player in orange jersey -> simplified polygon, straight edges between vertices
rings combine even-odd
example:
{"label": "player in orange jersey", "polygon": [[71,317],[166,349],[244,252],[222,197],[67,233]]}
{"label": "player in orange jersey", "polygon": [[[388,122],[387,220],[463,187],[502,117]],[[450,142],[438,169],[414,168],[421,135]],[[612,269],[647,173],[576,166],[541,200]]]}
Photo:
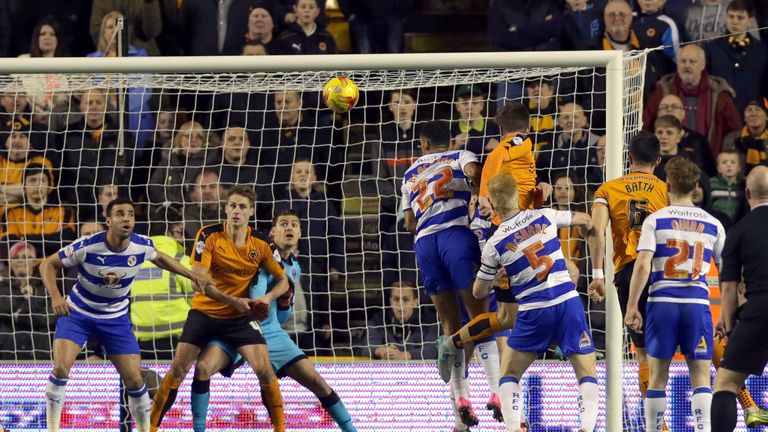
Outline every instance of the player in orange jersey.
{"label": "player in orange jersey", "polygon": [[[267,307],[290,288],[283,267],[274,259],[269,244],[247,223],[254,215],[255,193],[245,186],[237,186],[228,193],[225,210],[227,217],[226,222],[203,227],[197,234],[192,257],[193,273],[209,274],[220,292],[216,294],[196,293],[191,304],[191,308],[176,350],[174,361],[156,393],[151,413],[151,432],[156,432],[166,412],[171,408],[180,384],[195,361],[211,340],[218,339],[233,345],[258,376],[264,401],[270,414],[275,432],[285,432],[282,399],[259,323],[250,313],[252,303],[264,303]],[[262,266],[278,281],[272,291],[256,299],[249,299],[249,291],[251,282]]]}

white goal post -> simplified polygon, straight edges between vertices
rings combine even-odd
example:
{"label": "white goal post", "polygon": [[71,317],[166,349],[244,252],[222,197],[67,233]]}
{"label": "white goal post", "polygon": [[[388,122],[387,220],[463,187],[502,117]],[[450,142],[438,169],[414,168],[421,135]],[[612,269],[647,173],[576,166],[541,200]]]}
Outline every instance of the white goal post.
{"label": "white goal post", "polygon": [[[624,128],[625,116],[629,111],[628,104],[639,104],[642,99],[636,92],[642,91],[643,54],[627,54],[617,51],[574,51],[568,52],[500,52],[311,56],[147,57],[105,58],[42,58],[0,59],[0,74],[107,74],[248,73],[334,71],[343,72],[389,70],[415,70],[446,71],[455,69],[582,68],[605,68],[606,77],[605,110],[606,127],[605,180],[623,176],[625,164],[624,156],[628,135]],[[622,372],[624,356],[623,327],[616,290],[608,288],[606,295],[606,343],[607,387],[605,395],[606,415],[606,430],[615,431],[622,430]],[[606,287],[613,287],[612,242],[606,241],[605,267]],[[636,70],[640,64],[640,86],[634,85],[633,94],[625,86],[625,73],[628,68]],[[639,115],[641,109],[634,107],[633,115]],[[641,122],[637,116],[635,126]]]}

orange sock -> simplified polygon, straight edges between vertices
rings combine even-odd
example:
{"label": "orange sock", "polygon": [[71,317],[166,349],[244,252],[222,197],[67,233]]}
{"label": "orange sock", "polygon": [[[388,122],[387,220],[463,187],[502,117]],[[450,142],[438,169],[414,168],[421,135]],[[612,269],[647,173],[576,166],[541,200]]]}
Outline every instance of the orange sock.
{"label": "orange sock", "polygon": [[284,415],[283,402],[278,383],[278,381],[275,377],[269,385],[262,385],[262,395],[268,411],[271,417],[274,432],[285,432],[285,420]]}
{"label": "orange sock", "polygon": [[503,330],[499,323],[497,315],[495,312],[482,313],[476,317],[461,329],[457,333],[453,335],[453,340],[456,347],[461,348],[466,344],[487,338],[498,332]]}
{"label": "orange sock", "polygon": [[640,362],[639,365],[638,375],[639,381],[639,388],[644,399],[646,394],[649,383],[649,365],[646,360],[646,362]]}
{"label": "orange sock", "polygon": [[175,401],[181,381],[174,380],[168,373],[162,381],[155,395],[150,414],[150,432],[157,432],[164,416],[171,407]]}
{"label": "orange sock", "polygon": [[738,393],[737,398],[743,410],[746,410],[752,408],[758,408],[755,402],[752,398],[750,393],[746,387],[742,387]]}

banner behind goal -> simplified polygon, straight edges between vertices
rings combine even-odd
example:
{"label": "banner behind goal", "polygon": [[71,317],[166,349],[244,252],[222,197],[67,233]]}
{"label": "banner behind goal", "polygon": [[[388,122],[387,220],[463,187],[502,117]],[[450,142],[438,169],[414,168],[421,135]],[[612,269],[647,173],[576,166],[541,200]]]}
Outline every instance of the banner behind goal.
{"label": "banner behind goal", "polygon": [[[595,189],[608,177],[623,173],[624,143],[640,129],[644,58],[643,53],[623,56],[622,93],[617,96],[612,89],[604,66],[608,60],[590,60],[588,53],[539,53],[494,61],[509,67],[450,67],[447,64],[472,64],[473,55],[369,56],[370,70],[362,70],[363,58],[336,56],[334,60],[318,60],[327,66],[322,69],[306,65],[295,72],[274,72],[280,63],[267,59],[207,59],[205,66],[188,59],[118,59],[130,68],[93,73],[28,73],[41,71],[78,71],[108,65],[98,61],[81,66],[69,58],[48,68],[41,62],[0,63],[0,161],[4,222],[0,224],[0,255],[7,270],[0,288],[0,359],[50,361],[50,337],[55,328],[49,301],[33,265],[80,235],[104,229],[104,205],[116,195],[130,196],[138,206],[136,232],[160,237],[156,242],[181,259],[190,254],[199,228],[222,219],[224,193],[238,183],[254,187],[258,200],[253,226],[267,234],[274,214],[292,208],[302,219],[302,236],[296,256],[303,269],[294,314],[286,328],[309,355],[352,357],[355,362],[388,355],[376,349],[408,338],[407,354],[391,355],[390,361],[433,360],[438,329],[434,308],[421,288],[411,235],[404,230],[399,196],[402,173],[421,153],[417,133],[422,122],[436,119],[450,120],[454,146],[476,152],[482,161],[501,138],[492,114],[507,101],[522,101],[530,107],[539,178],[556,186],[552,203],[561,209],[588,211]],[[147,265],[133,290],[132,317],[147,360],[168,360],[186,315],[186,303],[192,291],[184,280],[168,279],[159,269]],[[586,241],[579,231],[562,232],[563,250],[579,266],[579,285],[599,352],[606,353],[606,306],[588,302],[585,295],[589,270]],[[350,113],[336,114],[325,108],[320,94],[324,83],[333,76],[347,76],[360,87],[361,101]],[[433,63],[433,67],[395,68],[396,58],[416,59],[411,64]],[[260,72],[192,73],[183,69],[254,70]],[[607,110],[610,97],[622,98],[620,116]],[[570,67],[522,67],[558,59]],[[601,137],[611,132],[606,173],[606,143]],[[75,282],[70,273],[63,284],[67,289]],[[284,61],[286,71],[302,59]],[[603,61],[603,66],[585,67],[583,65]],[[88,347],[98,354],[98,343]],[[547,357],[558,358],[555,349]]]}

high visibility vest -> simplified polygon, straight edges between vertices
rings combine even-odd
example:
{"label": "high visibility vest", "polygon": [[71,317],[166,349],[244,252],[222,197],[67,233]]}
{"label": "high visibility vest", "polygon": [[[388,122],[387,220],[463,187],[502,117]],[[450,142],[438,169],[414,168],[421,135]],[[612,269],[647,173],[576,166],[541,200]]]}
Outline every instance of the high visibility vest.
{"label": "high visibility vest", "polygon": [[710,307],[713,323],[714,326],[720,318],[722,305],[720,288],[719,283],[719,271],[713,260],[711,263],[707,277],[707,283],[709,287]]}
{"label": "high visibility vest", "polygon": [[[134,280],[131,289],[131,318],[138,341],[148,341],[165,337],[180,335],[188,314],[192,291],[192,284],[190,280],[159,268],[149,261],[145,261]],[[184,254],[184,247],[173,238],[165,236],[153,236],[152,239],[157,250],[175,258],[186,268],[191,269],[190,258]]]}

